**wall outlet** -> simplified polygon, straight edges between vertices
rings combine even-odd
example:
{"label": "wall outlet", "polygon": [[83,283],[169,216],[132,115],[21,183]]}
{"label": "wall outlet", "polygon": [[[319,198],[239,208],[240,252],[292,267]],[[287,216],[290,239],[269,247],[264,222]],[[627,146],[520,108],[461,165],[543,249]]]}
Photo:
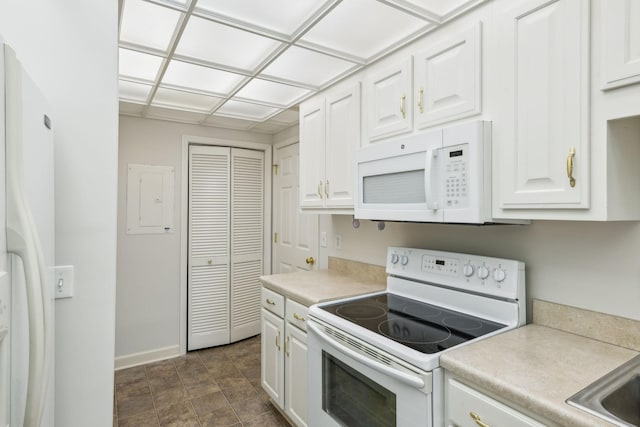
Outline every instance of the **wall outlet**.
{"label": "wall outlet", "polygon": [[342,248],[342,236],[339,234],[335,236],[335,245],[336,249],[341,250]]}
{"label": "wall outlet", "polygon": [[61,298],[69,298],[73,296],[73,286],[74,266],[57,266],[53,268],[55,273],[54,276],[54,294],[56,299]]}
{"label": "wall outlet", "polygon": [[320,245],[321,247],[326,248],[327,246],[327,232],[321,232],[320,235]]}

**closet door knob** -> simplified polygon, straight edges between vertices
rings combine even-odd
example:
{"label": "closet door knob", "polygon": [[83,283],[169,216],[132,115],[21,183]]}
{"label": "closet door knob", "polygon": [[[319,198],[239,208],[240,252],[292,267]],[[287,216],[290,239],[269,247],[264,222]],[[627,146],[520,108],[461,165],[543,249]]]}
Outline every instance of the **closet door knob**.
{"label": "closet door knob", "polygon": [[315,259],[313,257],[310,257],[306,258],[305,262],[309,265],[313,265],[315,263]]}

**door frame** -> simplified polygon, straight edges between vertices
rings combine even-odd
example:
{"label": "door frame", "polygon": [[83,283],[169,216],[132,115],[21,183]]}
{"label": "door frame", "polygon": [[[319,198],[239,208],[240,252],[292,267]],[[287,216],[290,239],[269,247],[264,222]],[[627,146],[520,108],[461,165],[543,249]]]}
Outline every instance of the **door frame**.
{"label": "door frame", "polygon": [[180,329],[179,336],[180,354],[184,355],[187,351],[187,277],[188,271],[187,267],[188,259],[188,209],[189,179],[188,175],[189,157],[189,145],[221,146],[225,147],[250,149],[264,152],[264,199],[263,274],[271,274],[271,268],[272,202],[272,145],[266,143],[248,142],[198,136],[184,135],[182,139],[181,156],[181,215],[180,226],[181,232],[180,247]]}

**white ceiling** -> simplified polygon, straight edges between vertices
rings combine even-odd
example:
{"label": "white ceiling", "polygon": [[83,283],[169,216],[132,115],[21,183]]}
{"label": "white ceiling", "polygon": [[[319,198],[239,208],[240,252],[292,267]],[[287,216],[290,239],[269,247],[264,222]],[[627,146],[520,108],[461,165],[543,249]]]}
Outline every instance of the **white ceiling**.
{"label": "white ceiling", "polygon": [[267,133],[276,133],[298,122],[297,105],[306,98],[414,40],[484,0],[121,0],[119,43],[120,110],[122,114]]}

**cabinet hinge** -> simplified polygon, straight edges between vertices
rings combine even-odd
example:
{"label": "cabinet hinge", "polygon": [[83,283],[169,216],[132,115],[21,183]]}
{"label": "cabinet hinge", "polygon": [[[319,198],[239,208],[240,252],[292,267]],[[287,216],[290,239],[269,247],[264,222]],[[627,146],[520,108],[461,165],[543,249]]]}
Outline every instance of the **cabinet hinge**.
{"label": "cabinet hinge", "polygon": [[277,243],[278,241],[278,234],[276,231],[274,234],[274,243]]}
{"label": "cabinet hinge", "polygon": [[278,175],[278,171],[279,167],[278,164],[274,164],[272,165],[273,167],[274,175]]}

